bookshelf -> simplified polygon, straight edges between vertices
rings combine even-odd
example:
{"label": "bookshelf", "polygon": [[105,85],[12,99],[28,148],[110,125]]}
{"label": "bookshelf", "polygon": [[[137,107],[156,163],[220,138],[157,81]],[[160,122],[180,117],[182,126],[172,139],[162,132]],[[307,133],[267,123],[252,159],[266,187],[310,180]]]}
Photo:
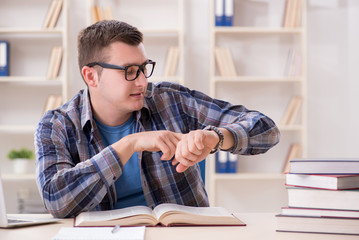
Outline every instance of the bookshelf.
{"label": "bookshelf", "polygon": [[[184,0],[171,0],[173,1],[163,0],[146,1],[136,0],[109,0],[105,1],[87,0],[87,23],[91,24],[95,22],[92,12],[94,8],[102,9],[103,12],[109,9],[113,18],[117,20],[126,22],[138,28],[144,35],[144,43],[148,57],[156,62],[156,68],[149,81],[153,82],[168,81],[184,84]],[[169,54],[171,47],[178,47],[178,54],[168,60]],[[165,65],[172,65],[172,74],[166,74],[167,70]],[[166,11],[162,10],[166,7]],[[105,17],[101,19],[107,19]]]}
{"label": "bookshelf", "polygon": [[[239,156],[237,173],[216,173],[215,156],[210,156],[207,160],[207,179],[206,183],[211,205],[226,207],[232,211],[247,212],[254,212],[258,211],[271,212],[279,211],[281,206],[285,206],[287,199],[284,187],[285,178],[282,172],[291,145],[295,143],[301,145],[301,156],[306,156],[307,146],[306,133],[307,129],[306,116],[307,109],[306,76],[306,0],[296,0],[298,4],[302,2],[301,15],[301,21],[291,25],[285,24],[286,4],[287,0],[272,2],[262,1],[234,0],[233,26],[216,26],[215,19],[216,0],[212,0],[210,4],[210,65],[209,69],[210,87],[210,95],[237,104],[241,104],[250,109],[258,110],[273,119],[281,130],[281,142],[265,154],[252,156]],[[216,50],[219,47],[229,48],[236,74],[232,76],[227,76],[221,73],[216,57]],[[279,124],[286,113],[286,108],[293,97],[299,95],[302,100],[296,118],[291,120],[291,124]],[[300,56],[301,64],[297,74],[289,74],[286,68],[293,67],[290,58],[290,52],[295,50]]]}
{"label": "bookshelf", "polygon": [[[27,183],[35,187],[35,160],[26,174],[14,174],[11,163],[6,157],[9,150],[13,148],[19,148],[24,146],[34,150],[33,138],[37,124],[42,116],[48,95],[55,94],[60,96],[64,99],[68,99],[68,18],[69,0],[55,0],[54,5],[60,4],[56,8],[59,13],[58,18],[54,17],[50,18],[52,22],[52,27],[46,27],[43,25],[50,8],[52,1],[41,0],[27,1],[14,0],[4,2],[0,10],[0,40],[6,40],[9,44],[9,62],[10,72],[9,76],[0,76],[0,108],[2,112],[0,119],[0,161],[2,177],[6,182],[11,181],[23,182],[24,188]],[[61,46],[62,50],[62,57],[60,61],[61,66],[60,71],[53,79],[48,79],[47,75],[51,52],[54,46]]]}

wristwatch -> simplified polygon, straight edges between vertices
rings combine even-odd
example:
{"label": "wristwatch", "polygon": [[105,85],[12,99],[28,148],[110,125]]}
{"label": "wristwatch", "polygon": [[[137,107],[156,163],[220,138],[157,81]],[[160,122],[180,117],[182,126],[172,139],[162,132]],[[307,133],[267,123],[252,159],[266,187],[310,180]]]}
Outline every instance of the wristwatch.
{"label": "wristwatch", "polygon": [[207,126],[202,130],[206,130],[213,131],[216,133],[217,133],[218,137],[219,137],[219,141],[215,147],[211,150],[210,154],[216,153],[219,149],[220,151],[223,144],[224,138],[223,134],[220,129],[214,126],[210,125],[209,125]]}

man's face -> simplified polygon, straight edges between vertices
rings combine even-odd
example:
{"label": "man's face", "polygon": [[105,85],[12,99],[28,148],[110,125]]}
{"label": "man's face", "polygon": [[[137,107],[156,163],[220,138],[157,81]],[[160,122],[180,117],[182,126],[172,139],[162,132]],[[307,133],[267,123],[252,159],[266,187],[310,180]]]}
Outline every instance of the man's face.
{"label": "man's face", "polygon": [[[101,105],[106,105],[119,114],[128,114],[141,109],[143,106],[144,95],[148,84],[147,80],[141,71],[139,75],[134,81],[127,81],[125,78],[125,70],[119,70],[103,68],[100,78],[98,82],[97,95],[100,99],[96,99],[103,102]],[[142,43],[137,46],[131,46],[121,42],[113,43],[105,50],[109,59],[106,63],[117,65],[125,67],[133,64],[140,65],[144,63],[147,59],[144,47]]]}

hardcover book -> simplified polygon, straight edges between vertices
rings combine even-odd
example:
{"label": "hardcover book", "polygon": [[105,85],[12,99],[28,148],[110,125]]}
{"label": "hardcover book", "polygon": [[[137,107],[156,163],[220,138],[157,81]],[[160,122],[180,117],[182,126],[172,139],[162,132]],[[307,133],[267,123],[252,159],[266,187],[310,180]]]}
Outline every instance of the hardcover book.
{"label": "hardcover book", "polygon": [[359,211],[344,210],[330,209],[326,209],[306,208],[300,208],[286,207],[282,207],[281,212],[284,215],[305,216],[312,216],[333,217],[338,217],[355,218],[359,218]]}
{"label": "hardcover book", "polygon": [[290,173],[315,174],[359,174],[359,159],[292,159],[290,162]]}
{"label": "hardcover book", "polygon": [[226,209],[219,207],[191,207],[168,203],[157,205],[153,210],[146,206],[138,206],[105,211],[81,212],[74,220],[74,226],[80,227],[85,226],[114,226],[118,224],[122,226],[138,226],[142,225],[149,226],[243,226],[247,225],[226,210]]}
{"label": "hardcover book", "polygon": [[329,175],[307,174],[299,174],[287,173],[286,176],[286,184],[290,186],[317,188],[336,190],[355,189],[359,188],[359,175]]}
{"label": "hardcover book", "polygon": [[329,217],[325,217],[303,216],[292,216],[280,214],[276,215],[277,223],[277,232],[296,232],[315,233],[336,234],[355,235],[359,235],[359,218],[351,218]]}
{"label": "hardcover book", "polygon": [[288,207],[310,208],[329,209],[354,210],[359,210],[359,190],[329,190],[309,188],[304,188],[295,187],[291,188],[287,188],[288,196]]}

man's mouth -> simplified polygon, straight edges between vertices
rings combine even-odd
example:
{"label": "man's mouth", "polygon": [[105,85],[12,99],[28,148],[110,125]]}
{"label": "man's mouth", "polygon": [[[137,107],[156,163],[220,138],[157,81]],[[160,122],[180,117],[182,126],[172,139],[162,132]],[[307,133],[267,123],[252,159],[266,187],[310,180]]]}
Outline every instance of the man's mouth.
{"label": "man's mouth", "polygon": [[142,91],[141,93],[136,93],[130,94],[130,96],[135,97],[139,97],[143,96],[143,95]]}

